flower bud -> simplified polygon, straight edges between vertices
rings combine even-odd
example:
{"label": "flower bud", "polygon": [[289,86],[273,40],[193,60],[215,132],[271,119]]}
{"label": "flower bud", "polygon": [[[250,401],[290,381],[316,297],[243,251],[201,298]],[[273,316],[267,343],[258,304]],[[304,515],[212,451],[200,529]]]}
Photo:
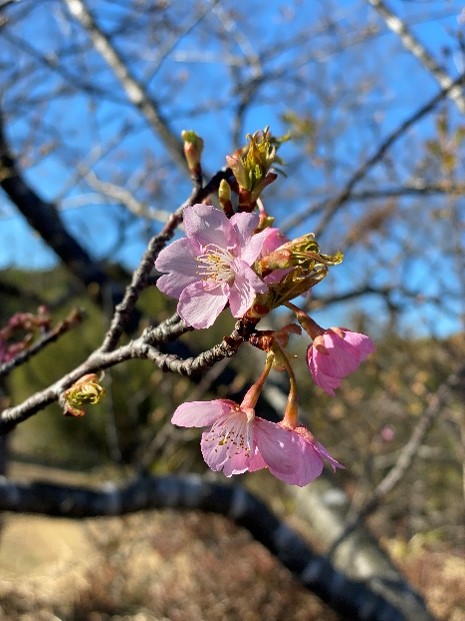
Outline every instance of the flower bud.
{"label": "flower bud", "polygon": [[226,180],[222,179],[219,186],[218,193],[218,197],[220,205],[227,217],[231,217],[234,213],[231,198],[231,190],[230,186]]}
{"label": "flower bud", "polygon": [[262,131],[258,131],[253,134],[247,134],[249,144],[231,155],[226,156],[227,165],[231,168],[239,187],[239,211],[251,211],[264,188],[277,178],[277,174],[268,171],[275,162],[281,162],[277,156],[277,150],[280,144],[285,138],[280,140],[272,137],[268,126]]}
{"label": "flower bud", "polygon": [[263,257],[259,261],[259,266],[262,273],[271,271],[277,269],[284,269],[299,266],[308,271],[312,269],[318,263],[323,263],[327,265],[334,265],[342,262],[343,256],[341,252],[338,252],[334,255],[325,255],[319,252],[319,246],[314,237],[314,233],[309,233],[283,244],[268,255]]}
{"label": "flower bud", "polygon": [[100,385],[96,374],[87,374],[76,382],[61,395],[60,402],[64,409],[65,416],[69,416],[80,417],[86,415],[83,406],[90,404],[94,405],[98,403],[105,394],[105,389]]}
{"label": "flower bud", "polygon": [[201,156],[204,145],[203,139],[196,134],[193,130],[182,130],[181,135],[184,142],[183,146],[185,155],[190,172],[197,175],[201,172]]}

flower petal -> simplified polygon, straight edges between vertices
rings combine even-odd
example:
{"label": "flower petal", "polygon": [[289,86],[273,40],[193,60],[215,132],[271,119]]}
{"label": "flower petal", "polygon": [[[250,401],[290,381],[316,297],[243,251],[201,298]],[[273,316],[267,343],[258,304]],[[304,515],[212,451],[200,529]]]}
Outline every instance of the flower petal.
{"label": "flower petal", "polygon": [[316,449],[322,458],[327,460],[334,473],[338,469],[344,469],[345,467],[334,458],[332,456],[322,444],[316,441],[315,445]]}
{"label": "flower petal", "polygon": [[204,427],[212,425],[221,418],[227,417],[231,411],[237,406],[233,401],[227,400],[220,399],[209,401],[196,401],[183,403],[176,409],[172,417],[171,422],[177,426],[186,427]]}
{"label": "flower petal", "polygon": [[285,243],[289,242],[289,239],[276,227],[269,227],[265,230],[269,231],[263,246],[261,254],[265,256],[269,254]]}
{"label": "flower petal", "polygon": [[306,441],[303,437],[297,438],[296,449],[298,455],[300,455],[299,468],[294,472],[292,477],[284,477],[281,479],[288,483],[300,486],[305,486],[319,476],[320,476],[323,470],[324,464],[323,458],[314,445]]}
{"label": "flower petal", "polygon": [[253,428],[252,423],[248,421],[246,413],[239,411],[235,411],[225,418],[219,419],[211,428],[202,434],[201,445],[201,450],[205,461],[210,468],[215,471],[223,470],[224,474],[229,477],[235,474],[239,474],[248,470],[249,457],[254,449],[253,438]]}
{"label": "flower petal", "polygon": [[261,255],[263,246],[271,233],[270,229],[266,229],[253,235],[246,243],[238,254],[239,257],[250,265]]}
{"label": "flower petal", "polygon": [[361,359],[358,350],[350,343],[333,331],[329,330],[323,335],[324,347],[327,353],[318,353],[316,356],[316,361],[320,370],[326,374],[339,378],[344,378],[360,366]]}
{"label": "flower petal", "polygon": [[157,281],[157,286],[160,291],[174,298],[178,298],[185,287],[193,282],[198,281],[199,277],[196,272],[197,268],[196,256],[200,253],[200,247],[195,241],[185,238],[177,240],[161,251],[155,262],[156,269],[162,272],[170,272],[161,276]]}
{"label": "flower petal", "polygon": [[237,259],[232,263],[232,268],[236,274],[234,282],[231,286],[229,294],[229,302],[232,315],[237,318],[242,317],[251,306],[257,293],[265,293],[268,287],[248,265],[239,259]]}
{"label": "flower petal", "polygon": [[248,472],[254,472],[260,470],[267,467],[267,465],[265,461],[258,448],[259,447],[255,447],[254,455],[251,455],[248,461]]}
{"label": "flower petal", "polygon": [[211,244],[215,244],[226,250],[228,243],[228,238],[231,226],[224,212],[209,205],[198,204],[186,208],[183,213],[183,221],[187,237],[204,246]]}
{"label": "flower petal", "polygon": [[296,442],[294,435],[277,424],[258,417],[255,417],[255,440],[258,448],[270,471],[273,475],[282,480],[292,479],[295,473],[299,468],[299,461],[295,450]]}
{"label": "flower petal", "polygon": [[259,218],[258,214],[252,213],[241,212],[233,215],[229,221],[231,225],[230,237],[229,242],[232,247],[242,248],[248,243],[259,223]]}
{"label": "flower petal", "polygon": [[320,367],[320,358],[326,354],[319,354],[312,345],[308,347],[307,354],[307,363],[312,376],[315,383],[331,396],[335,396],[335,389],[341,385],[342,379],[327,375]]}
{"label": "flower petal", "polygon": [[273,271],[269,274],[265,276],[263,280],[269,285],[277,284],[281,282],[281,280],[294,268],[287,268],[285,269],[277,269]]}
{"label": "flower petal", "polygon": [[312,435],[305,427],[290,428],[269,422],[256,417],[255,422],[255,432],[257,445],[271,473],[279,479],[287,483],[302,486],[306,485],[321,474],[324,466],[323,458],[327,458],[333,468],[342,467],[326,450],[323,446],[314,440]]}
{"label": "flower petal", "polygon": [[177,310],[178,314],[182,317],[187,324],[198,329],[203,329],[211,326],[224,308],[228,300],[229,285],[222,283],[212,288],[206,287],[204,282],[193,282],[185,288],[180,295]]}
{"label": "flower petal", "polygon": [[364,360],[367,356],[375,351],[375,347],[373,341],[367,335],[342,328],[343,340],[347,343],[351,345],[356,351],[360,361]]}

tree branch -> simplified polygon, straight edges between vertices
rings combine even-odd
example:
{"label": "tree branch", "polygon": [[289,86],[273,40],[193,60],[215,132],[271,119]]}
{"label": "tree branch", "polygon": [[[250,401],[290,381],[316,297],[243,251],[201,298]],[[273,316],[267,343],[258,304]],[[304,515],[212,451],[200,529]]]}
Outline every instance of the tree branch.
{"label": "tree branch", "polygon": [[25,182],[7,142],[3,125],[3,117],[0,111],[0,186],[26,219],[31,227],[39,234],[44,241],[58,256],[72,273],[92,292],[95,288],[90,286],[98,284],[97,298],[100,299],[102,287],[108,283],[108,276],[100,265],[87,252],[65,228],[55,204],[46,202]]}
{"label": "tree branch", "polygon": [[434,59],[415,37],[403,21],[392,12],[382,0],[367,0],[372,7],[380,14],[390,29],[398,35],[405,49],[412,53],[430,72],[442,89],[447,90],[447,96],[454,101],[461,114],[465,113],[465,99],[463,95],[463,89],[456,85],[448,74],[438,65]]}
{"label": "tree branch", "polygon": [[341,192],[333,199],[329,201],[325,200],[299,213],[285,222],[281,228],[282,232],[287,232],[304,222],[310,213],[315,211],[322,211],[323,213],[320,223],[314,232],[317,237],[321,234],[339,208],[352,197],[352,191],[376,164],[381,161],[388,150],[417,122],[432,111],[452,90],[465,82],[465,73],[463,73],[447,87],[443,89],[419,108],[403,122],[380,144],[378,148],[353,174],[347,182]]}
{"label": "tree branch", "polygon": [[[146,330],[142,336],[113,351],[106,351],[103,346],[93,352],[84,362],[50,386],[45,389],[34,394],[19,405],[3,410],[0,414],[0,435],[7,433],[18,424],[26,420],[46,407],[59,400],[62,393],[85,375],[98,372],[132,359],[143,359],[153,361],[162,371],[169,371],[188,376],[193,376],[211,367],[216,363],[228,357],[232,357],[246,340],[254,325],[249,322],[238,321],[233,332],[220,343],[196,356],[184,359],[174,354],[164,353],[150,344],[163,336],[168,341],[171,325],[175,333],[179,334],[180,324],[169,318],[166,324],[162,324],[154,330]],[[186,330],[182,323],[180,328]]]}
{"label": "tree branch", "polygon": [[346,619],[354,621],[406,621],[403,612],[372,590],[362,581],[352,580],[336,569],[327,558],[315,554],[304,540],[269,510],[266,505],[241,487],[206,482],[198,476],[183,476],[152,477],[138,480],[120,488],[113,485],[100,489],[67,486],[38,482],[19,484],[0,478],[0,510],[74,518],[122,515],[142,510],[168,508],[188,510],[194,509],[223,515],[249,531],[253,537],[268,549],[301,583],[304,587],[312,591]]}
{"label": "tree branch", "polygon": [[70,12],[87,32],[93,43],[95,48],[102,56],[111,68],[123,87],[129,100],[140,110],[160,138],[174,162],[184,171],[188,170],[181,141],[177,139],[155,100],[149,96],[142,84],[132,75],[125,61],[115,48],[108,37],[103,32],[97,24],[91,12],[82,0],[64,0]]}

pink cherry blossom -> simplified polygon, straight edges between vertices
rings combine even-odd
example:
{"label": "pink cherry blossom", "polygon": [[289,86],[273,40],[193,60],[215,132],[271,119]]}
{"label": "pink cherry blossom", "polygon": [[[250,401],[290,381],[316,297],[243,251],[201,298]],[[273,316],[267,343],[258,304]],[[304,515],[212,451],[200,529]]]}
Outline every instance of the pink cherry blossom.
{"label": "pink cherry blossom", "polygon": [[317,441],[313,435],[306,427],[299,425],[293,428],[280,423],[279,425],[283,427],[288,433],[292,435],[295,448],[299,456],[299,468],[292,472],[290,476],[284,474],[280,476],[270,468],[270,470],[275,476],[288,483],[303,486],[307,484],[322,474],[325,459],[327,461],[334,472],[338,468],[345,468],[338,461],[334,459],[323,445]]}
{"label": "pink cherry blossom", "polygon": [[342,379],[358,368],[360,364],[375,348],[373,342],[368,336],[342,328],[329,328],[315,338],[312,345],[307,350],[307,362],[315,383],[329,394],[335,396],[334,390],[341,385]]}
{"label": "pink cherry blossom", "polygon": [[157,281],[158,288],[164,293],[179,300],[176,310],[188,325],[200,329],[211,326],[228,302],[233,316],[240,319],[250,307],[257,293],[266,293],[267,286],[254,271],[251,266],[259,256],[263,245],[269,233],[266,229],[258,234],[253,234],[259,222],[258,214],[238,213],[228,219],[224,212],[208,205],[198,204],[185,209],[183,217],[186,236],[174,242],[162,251],[155,262],[156,269],[165,273]]}
{"label": "pink cherry blossom", "polygon": [[[268,234],[262,247],[260,257],[265,257],[270,254],[289,241],[289,239],[281,232],[279,228],[271,227],[266,230],[268,230]],[[264,281],[269,285],[278,284],[291,269],[291,268],[279,269],[275,269],[264,277]]]}
{"label": "pink cherry blossom", "polygon": [[275,227],[268,227],[268,235],[262,247],[260,256],[264,257],[265,256],[271,253],[281,246],[290,240],[281,232],[279,228]]}
{"label": "pink cherry blossom", "polygon": [[303,427],[292,429],[281,424],[276,424],[256,416],[253,408],[242,407],[230,400],[220,399],[206,402],[201,401],[184,403],[177,408],[172,418],[172,423],[183,427],[209,427],[202,434],[201,449],[205,462],[213,471],[222,471],[228,477],[248,471],[252,472],[267,467],[274,476],[287,483],[303,486],[321,474],[323,467],[323,459],[328,459],[332,468],[343,467],[333,459],[322,445],[316,441],[311,433]]}

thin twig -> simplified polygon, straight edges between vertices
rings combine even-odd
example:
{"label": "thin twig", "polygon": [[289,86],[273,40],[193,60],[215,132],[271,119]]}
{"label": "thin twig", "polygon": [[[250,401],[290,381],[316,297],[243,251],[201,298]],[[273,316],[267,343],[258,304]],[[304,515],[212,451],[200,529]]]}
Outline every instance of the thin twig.
{"label": "thin twig", "polygon": [[102,56],[111,68],[123,87],[129,100],[139,109],[159,136],[174,162],[183,170],[187,170],[187,164],[184,156],[182,144],[172,131],[167,120],[161,112],[158,102],[149,95],[144,87],[132,74],[126,62],[122,56],[115,48],[109,38],[98,25],[93,15],[83,0],[64,0],[70,12],[87,32],[93,43],[95,48]]}
{"label": "thin twig", "polygon": [[64,334],[81,322],[83,318],[83,314],[77,309],[73,309],[66,318],[58,323],[50,330],[43,335],[34,343],[29,347],[14,357],[14,359],[0,365],[0,377],[5,376],[11,372],[15,368],[23,364],[50,344],[56,341]]}
{"label": "thin twig", "polygon": [[[0,435],[8,432],[18,424],[26,420],[46,407],[58,401],[62,393],[85,375],[98,372],[132,359],[143,359],[153,361],[162,371],[169,371],[188,376],[193,376],[211,367],[217,362],[235,355],[242,344],[247,341],[250,334],[254,327],[253,322],[239,320],[230,335],[224,338],[222,342],[196,356],[184,359],[174,354],[164,353],[144,340],[144,335],[113,351],[105,351],[102,346],[94,352],[81,364],[44,390],[37,392],[19,405],[4,410],[0,414]],[[176,331],[178,324],[173,324]]]}
{"label": "thin twig", "polygon": [[394,143],[398,141],[411,127],[434,109],[440,101],[447,97],[451,90],[465,82],[465,73],[463,73],[447,87],[443,89],[419,108],[409,117],[396,128],[381,144],[378,148],[355,172],[350,178],[340,193],[333,199],[329,201],[322,201],[317,205],[303,211],[298,214],[283,224],[281,230],[287,232],[305,221],[309,214],[315,209],[320,210],[324,212],[318,227],[314,230],[316,237],[324,230],[336,212],[345,202],[351,198],[353,189],[384,156]]}
{"label": "thin twig", "polygon": [[378,508],[381,502],[402,480],[410,468],[429,429],[450,398],[453,391],[463,383],[465,376],[465,365],[456,373],[450,375],[431,398],[429,403],[414,429],[410,438],[401,451],[395,464],[378,485],[369,498],[350,520],[346,524],[342,533],[332,544],[328,554],[332,555],[335,550],[355,528]]}
{"label": "thin twig", "polygon": [[420,42],[413,34],[402,20],[396,15],[392,11],[382,0],[367,0],[372,7],[380,14],[390,29],[398,35],[404,47],[415,56],[432,75],[443,89],[448,89],[447,96],[454,101],[461,113],[465,113],[465,99],[463,95],[463,89],[454,83],[451,77],[443,70]]}

